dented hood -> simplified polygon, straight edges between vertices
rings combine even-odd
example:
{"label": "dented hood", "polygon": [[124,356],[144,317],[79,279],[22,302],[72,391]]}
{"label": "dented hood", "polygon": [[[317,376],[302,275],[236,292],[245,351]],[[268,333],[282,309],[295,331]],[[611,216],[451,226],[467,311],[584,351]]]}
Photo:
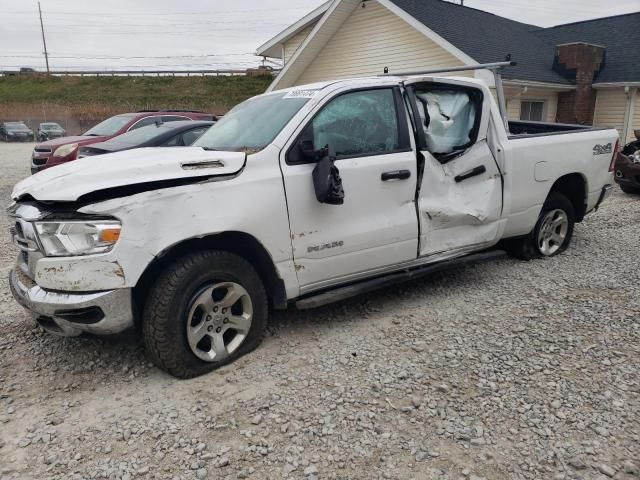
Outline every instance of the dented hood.
{"label": "dented hood", "polygon": [[160,188],[170,187],[174,181],[176,185],[182,185],[192,180],[196,182],[215,176],[235,174],[243,168],[247,155],[242,152],[207,151],[199,147],[152,147],[132,150],[85,158],[44,170],[18,183],[11,194],[14,201],[29,196],[40,201],[75,201],[86,195],[98,192],[106,192],[120,187],[149,185],[151,190],[155,184]]}

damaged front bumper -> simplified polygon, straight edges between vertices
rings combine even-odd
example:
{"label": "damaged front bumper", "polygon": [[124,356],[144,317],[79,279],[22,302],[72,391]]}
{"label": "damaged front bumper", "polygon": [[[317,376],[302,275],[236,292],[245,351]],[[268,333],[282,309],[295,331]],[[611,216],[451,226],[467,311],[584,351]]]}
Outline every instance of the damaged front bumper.
{"label": "damaged front bumper", "polygon": [[80,293],[70,293],[46,290],[40,287],[32,280],[22,272],[19,266],[10,271],[9,285],[13,296],[20,305],[29,311],[38,324],[50,333],[62,336],[76,336],[84,332],[88,332],[101,335],[108,334],[115,334],[133,326],[133,305],[131,289],[126,288],[100,292]]}

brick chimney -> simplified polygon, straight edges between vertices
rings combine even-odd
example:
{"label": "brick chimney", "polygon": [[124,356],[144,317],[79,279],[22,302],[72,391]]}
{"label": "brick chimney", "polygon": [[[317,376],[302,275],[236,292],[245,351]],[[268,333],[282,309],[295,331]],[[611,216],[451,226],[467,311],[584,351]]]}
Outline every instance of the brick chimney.
{"label": "brick chimney", "polygon": [[606,47],[582,42],[556,45],[553,69],[576,85],[576,89],[568,92],[559,93],[557,116],[557,121],[563,123],[592,124],[595,106],[596,93],[592,86],[593,81],[604,65]]}

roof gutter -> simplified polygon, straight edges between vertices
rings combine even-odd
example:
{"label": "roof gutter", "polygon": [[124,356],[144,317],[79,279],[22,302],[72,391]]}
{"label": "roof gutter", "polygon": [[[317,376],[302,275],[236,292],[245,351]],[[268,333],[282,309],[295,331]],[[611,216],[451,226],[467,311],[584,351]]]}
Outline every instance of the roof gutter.
{"label": "roof gutter", "polygon": [[612,82],[595,83],[591,86],[596,89],[601,88],[611,88],[634,87],[640,87],[640,81],[633,81],[629,82]]}
{"label": "roof gutter", "polygon": [[559,84],[543,82],[532,81],[526,80],[508,79],[504,79],[503,81],[505,85],[510,86],[528,87],[535,88],[547,88],[555,90],[559,90],[568,91],[573,90],[577,87],[575,85]]}

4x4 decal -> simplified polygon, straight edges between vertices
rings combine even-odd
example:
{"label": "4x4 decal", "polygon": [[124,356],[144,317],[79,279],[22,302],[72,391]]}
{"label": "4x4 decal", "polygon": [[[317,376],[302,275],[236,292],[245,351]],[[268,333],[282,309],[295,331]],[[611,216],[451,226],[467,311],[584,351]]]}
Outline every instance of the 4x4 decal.
{"label": "4x4 decal", "polygon": [[612,143],[609,143],[604,145],[598,144],[596,144],[593,148],[593,155],[611,154],[612,152]]}

